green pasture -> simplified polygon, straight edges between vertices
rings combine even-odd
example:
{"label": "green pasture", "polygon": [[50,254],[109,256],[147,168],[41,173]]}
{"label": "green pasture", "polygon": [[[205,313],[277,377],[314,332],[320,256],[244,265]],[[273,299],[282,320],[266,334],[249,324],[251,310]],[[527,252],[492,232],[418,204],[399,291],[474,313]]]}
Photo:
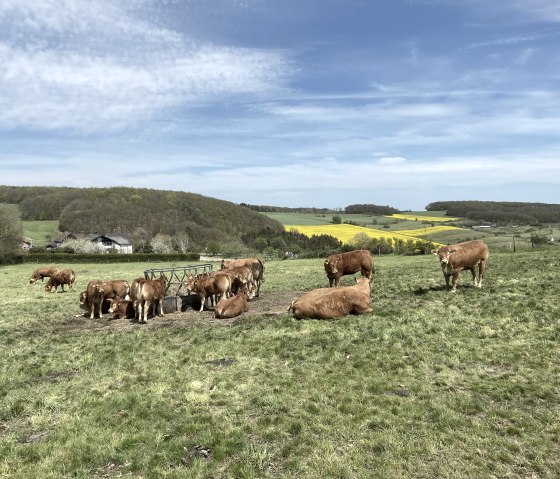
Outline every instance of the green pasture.
{"label": "green pasture", "polygon": [[261,297],[253,302],[249,313],[233,321],[213,320],[209,311],[195,314],[187,321],[178,313],[140,325],[123,320],[89,320],[79,316],[78,295],[90,278],[133,279],[150,267],[172,266],[143,264],[65,265],[75,269],[78,283],[73,292],[45,294],[41,284],[27,285],[32,265],[9,266],[0,268],[0,351],[0,476],[17,479],[68,478],[437,478],[560,477],[560,355],[559,340],[560,251],[544,248],[532,252],[492,254],[482,290],[471,286],[468,272],[462,274],[456,295],[443,289],[443,275],[433,255],[410,257],[375,257],[377,270],[373,283],[371,314],[324,321],[293,319],[285,312],[291,300],[305,290],[327,285],[321,259],[268,262]]}
{"label": "green pasture", "polygon": [[54,220],[46,220],[42,221],[22,221],[22,224],[25,236],[32,239],[32,243],[34,247],[42,246],[46,245],[58,237],[60,233],[58,230],[58,221]]}

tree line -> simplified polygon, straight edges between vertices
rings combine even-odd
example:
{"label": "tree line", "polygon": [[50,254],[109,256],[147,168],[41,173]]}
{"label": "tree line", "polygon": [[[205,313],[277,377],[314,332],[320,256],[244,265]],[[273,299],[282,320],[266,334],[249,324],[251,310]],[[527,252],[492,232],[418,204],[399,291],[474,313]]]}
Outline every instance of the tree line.
{"label": "tree line", "polygon": [[539,226],[543,224],[560,222],[560,204],[509,202],[475,201],[441,201],[431,203],[426,206],[426,210],[431,211],[439,211],[446,210],[448,216],[463,217],[471,220],[492,222],[498,225],[506,225],[511,224]]}

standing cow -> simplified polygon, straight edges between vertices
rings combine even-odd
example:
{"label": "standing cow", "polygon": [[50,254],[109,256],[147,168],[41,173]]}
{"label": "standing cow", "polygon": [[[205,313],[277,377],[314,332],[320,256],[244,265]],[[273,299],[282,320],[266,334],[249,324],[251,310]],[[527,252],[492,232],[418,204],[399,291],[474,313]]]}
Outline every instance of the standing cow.
{"label": "standing cow", "polygon": [[370,295],[371,287],[371,282],[367,277],[356,278],[356,284],[352,286],[339,287],[335,289],[330,288],[321,288],[310,291],[299,298],[293,301],[288,309],[296,319],[308,318],[313,319],[326,319],[335,318],[351,314],[362,314],[372,312]]}
{"label": "standing cow", "polygon": [[69,269],[65,269],[61,271],[56,271],[52,273],[47,284],[45,286],[45,292],[51,292],[54,286],[54,292],[58,291],[57,290],[58,286],[62,286],[61,287],[62,292],[64,292],[64,285],[68,285],[70,290],[72,290],[75,279],[75,274],[73,270]]}
{"label": "standing cow", "polygon": [[261,259],[255,258],[240,258],[242,259],[229,260],[223,259],[221,263],[221,269],[227,269],[245,266],[251,268],[253,279],[256,285],[256,289],[255,296],[259,298],[261,284],[264,282],[264,273],[265,267],[264,263]]}
{"label": "standing cow", "polygon": [[[470,270],[472,274],[474,285],[476,287],[481,288],[482,284],[483,275],[487,265],[489,256],[489,250],[487,245],[481,240],[474,240],[451,245],[444,246],[431,252],[438,256],[445,279],[447,289],[450,289],[450,278],[452,278],[451,285],[451,292],[456,293],[456,285],[460,272],[464,270]],[[478,264],[478,281],[476,274],[475,269]]]}
{"label": "standing cow", "polygon": [[339,285],[339,281],[342,276],[356,273],[360,271],[362,276],[368,278],[371,282],[372,275],[375,271],[372,253],[368,250],[355,250],[353,251],[329,256],[325,261],[324,266],[329,282],[330,287]]}

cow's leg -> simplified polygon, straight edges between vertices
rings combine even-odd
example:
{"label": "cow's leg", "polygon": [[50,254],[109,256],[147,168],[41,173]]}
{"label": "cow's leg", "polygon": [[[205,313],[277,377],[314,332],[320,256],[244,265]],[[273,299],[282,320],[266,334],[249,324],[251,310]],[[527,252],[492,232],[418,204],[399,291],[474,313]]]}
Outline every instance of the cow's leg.
{"label": "cow's leg", "polygon": [[472,275],[474,287],[478,287],[478,282],[477,280],[475,267],[471,268],[470,269]]}
{"label": "cow's leg", "polygon": [[444,272],[444,276],[446,284],[446,289],[449,290],[450,288],[450,277],[452,276],[445,273]]}
{"label": "cow's leg", "polygon": [[147,323],[148,314],[151,307],[151,301],[147,300],[146,299],[143,305],[143,317],[141,322],[143,323]]}
{"label": "cow's leg", "polygon": [[482,281],[484,273],[485,267],[485,263],[482,259],[479,263],[479,274],[478,287],[481,288],[482,286]]}
{"label": "cow's leg", "polygon": [[456,292],[457,281],[459,277],[460,271],[455,271],[453,274],[452,281],[452,285],[451,292],[454,293]]}
{"label": "cow's leg", "polygon": [[201,301],[201,305],[199,311],[200,312],[202,312],[207,298],[206,299],[205,295],[200,295]]}

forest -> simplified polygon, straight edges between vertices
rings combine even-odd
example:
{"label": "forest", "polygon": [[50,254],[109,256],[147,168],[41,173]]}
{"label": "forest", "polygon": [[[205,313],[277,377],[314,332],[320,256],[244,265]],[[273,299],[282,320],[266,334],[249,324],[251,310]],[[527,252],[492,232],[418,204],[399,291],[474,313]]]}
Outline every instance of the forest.
{"label": "forest", "polygon": [[426,206],[426,210],[431,211],[441,211],[446,210],[448,216],[461,217],[471,220],[492,222],[497,225],[527,225],[538,226],[543,224],[556,223],[560,223],[560,204],[529,203],[519,202],[466,201],[440,201],[431,203]]}

